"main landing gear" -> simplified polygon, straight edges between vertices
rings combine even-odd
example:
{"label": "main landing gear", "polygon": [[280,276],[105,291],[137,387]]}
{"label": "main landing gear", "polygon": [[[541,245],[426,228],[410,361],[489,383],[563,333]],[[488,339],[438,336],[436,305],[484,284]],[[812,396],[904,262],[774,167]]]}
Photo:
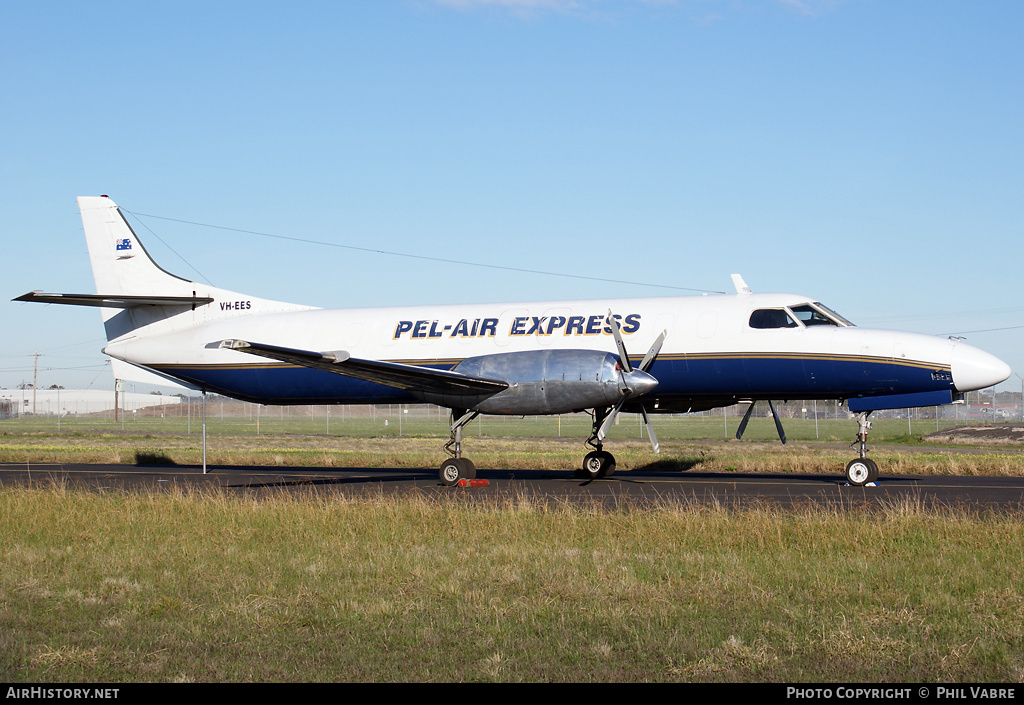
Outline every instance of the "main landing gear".
{"label": "main landing gear", "polygon": [[590,480],[609,477],[615,472],[615,460],[612,454],[603,450],[603,444],[600,438],[599,430],[610,410],[604,409],[595,409],[592,433],[586,442],[587,446],[594,449],[584,457],[582,467],[574,472],[574,476],[579,479],[586,479]]}
{"label": "main landing gear", "polygon": [[856,440],[853,445],[859,445],[859,457],[852,460],[846,465],[846,476],[849,483],[855,487],[877,482],[879,473],[877,464],[871,459],[867,457],[867,435],[871,425],[867,419],[871,411],[857,413],[859,428]]}
{"label": "main landing gear", "polygon": [[[471,460],[462,456],[461,442],[463,428],[478,416],[480,412],[460,410],[452,410],[451,439],[445,444],[444,449],[451,457],[444,461],[439,468],[439,479],[445,486],[457,486],[460,480],[471,480],[476,478],[476,467]],[[610,477],[615,469],[615,460],[612,454],[603,450],[603,445],[599,437],[599,429],[610,411],[609,409],[597,409],[594,414],[593,431],[585,444],[594,449],[585,456],[581,467],[575,471],[575,478],[591,480]]]}
{"label": "main landing gear", "polygon": [[449,442],[444,445],[444,451],[452,456],[442,463],[439,470],[440,481],[447,486],[455,486],[463,479],[471,480],[476,478],[476,467],[470,459],[461,457],[462,428],[478,416],[479,412],[452,409],[452,415],[453,423],[451,427],[451,436]]}

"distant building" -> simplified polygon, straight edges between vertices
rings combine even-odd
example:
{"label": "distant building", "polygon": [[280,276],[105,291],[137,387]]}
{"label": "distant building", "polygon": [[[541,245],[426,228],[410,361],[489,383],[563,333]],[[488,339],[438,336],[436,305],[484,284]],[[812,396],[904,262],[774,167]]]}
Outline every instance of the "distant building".
{"label": "distant building", "polygon": [[[33,403],[35,407],[35,414],[42,416],[69,415],[82,415],[114,410],[115,392],[106,390],[2,389],[0,393],[0,418],[10,418],[33,413]],[[180,397],[172,395],[160,395],[129,392],[120,392],[118,396],[118,404],[122,410],[128,412],[162,406],[177,406],[181,401]]]}

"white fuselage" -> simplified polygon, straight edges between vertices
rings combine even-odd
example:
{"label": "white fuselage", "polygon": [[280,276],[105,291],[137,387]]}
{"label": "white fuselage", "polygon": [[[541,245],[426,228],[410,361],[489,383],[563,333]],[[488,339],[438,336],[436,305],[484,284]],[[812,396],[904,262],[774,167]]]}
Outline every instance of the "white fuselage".
{"label": "white fuselage", "polygon": [[[667,335],[652,373],[659,383],[653,397],[685,399],[687,409],[702,405],[697,401],[761,398],[840,398],[949,389],[960,392],[987,386],[1004,371],[1005,365],[990,355],[959,342],[912,333],[867,329],[844,325],[807,325],[791,321],[790,327],[752,328],[752,312],[783,310],[811,303],[806,297],[784,294],[759,294],[351,309],[301,309],[206,288],[197,293],[214,297],[215,302],[142,327],[108,343],[107,354],[202,387],[244,398],[283,402],[360,403],[377,399],[408,399],[408,395],[384,388],[368,391],[364,382],[353,386],[324,373],[321,386],[307,378],[301,395],[284,389],[283,365],[217,346],[221,340],[236,338],[316,351],[345,351],[353,357],[450,369],[466,358],[499,353],[552,349],[616,351],[611,329],[605,319],[609,311],[617,318],[629,357],[639,359],[663,330]],[[659,409],[676,409],[673,404],[660,403]]]}

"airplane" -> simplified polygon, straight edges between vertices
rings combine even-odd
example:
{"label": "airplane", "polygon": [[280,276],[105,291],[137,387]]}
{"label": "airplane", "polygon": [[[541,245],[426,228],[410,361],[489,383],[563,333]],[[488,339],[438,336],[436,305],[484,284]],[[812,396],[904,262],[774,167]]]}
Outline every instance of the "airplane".
{"label": "airplane", "polygon": [[757,401],[768,401],[782,443],[787,439],[772,401],[795,399],[842,400],[856,419],[858,454],[844,469],[850,486],[877,483],[879,467],[868,455],[869,414],[878,410],[950,404],[968,391],[990,387],[1008,378],[1012,371],[1002,360],[956,339],[858,327],[811,297],[753,292],[739,275],[731,275],[737,293],[726,295],[350,309],[326,309],[268,300],[205,285],[170,274],[154,262],[116,204],[105,195],[78,198],[97,294],[65,294],[34,291],[13,300],[101,307],[107,342],[103,352],[113,358],[193,388],[261,404],[341,404],[432,403],[451,410],[450,435],[438,476],[448,487],[476,477],[475,464],[462,453],[462,429],[479,414],[527,416],[587,411],[593,420],[585,457],[575,476],[585,479],[607,478],[615,471],[615,457],[603,448],[606,435],[620,411],[642,414],[654,452],[660,449],[650,416],[657,413],[692,412],[749,402],[736,437],[741,438]]}

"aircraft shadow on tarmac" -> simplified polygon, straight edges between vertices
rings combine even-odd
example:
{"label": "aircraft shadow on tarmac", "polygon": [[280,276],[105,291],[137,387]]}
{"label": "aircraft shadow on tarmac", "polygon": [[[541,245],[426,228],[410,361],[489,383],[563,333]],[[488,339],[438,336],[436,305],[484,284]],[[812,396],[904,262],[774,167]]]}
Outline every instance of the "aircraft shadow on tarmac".
{"label": "aircraft shadow on tarmac", "polygon": [[[224,486],[234,488],[310,487],[376,484],[385,485],[413,482],[425,482],[430,485],[438,484],[435,470],[431,468],[416,469],[402,468],[283,468],[276,466],[253,467],[221,466],[209,466],[209,471],[225,481]],[[687,472],[676,463],[672,469],[662,468],[655,464],[617,473],[610,477],[598,480],[577,478],[569,470],[527,469],[478,469],[477,478],[495,481],[569,481],[582,487],[598,483],[623,483],[662,480],[692,480],[696,482],[769,482],[789,481],[793,483],[835,485],[846,484],[842,474],[801,474],[714,472]],[[889,476],[887,482],[905,482],[913,480]]]}
{"label": "aircraft shadow on tarmac", "polygon": [[[652,501],[670,497],[719,503],[775,502],[784,504],[889,501],[911,498],[936,507],[1007,508],[1024,512],[1024,478],[1016,476],[885,475],[876,487],[848,485],[843,474],[804,474],[733,472],[688,472],[653,464],[599,479],[578,478],[572,470],[532,469],[480,469],[476,477],[490,482],[480,496],[499,496],[503,493],[525,491],[535,495],[614,503],[625,500]],[[148,490],[173,487],[220,488],[237,491],[367,490],[402,493],[430,491],[457,496],[462,490],[443,486],[433,468],[344,468],[211,465],[205,475],[199,465],[180,465],[157,462],[128,465],[46,464],[0,463],[0,486],[52,484],[67,488],[91,490]]]}

